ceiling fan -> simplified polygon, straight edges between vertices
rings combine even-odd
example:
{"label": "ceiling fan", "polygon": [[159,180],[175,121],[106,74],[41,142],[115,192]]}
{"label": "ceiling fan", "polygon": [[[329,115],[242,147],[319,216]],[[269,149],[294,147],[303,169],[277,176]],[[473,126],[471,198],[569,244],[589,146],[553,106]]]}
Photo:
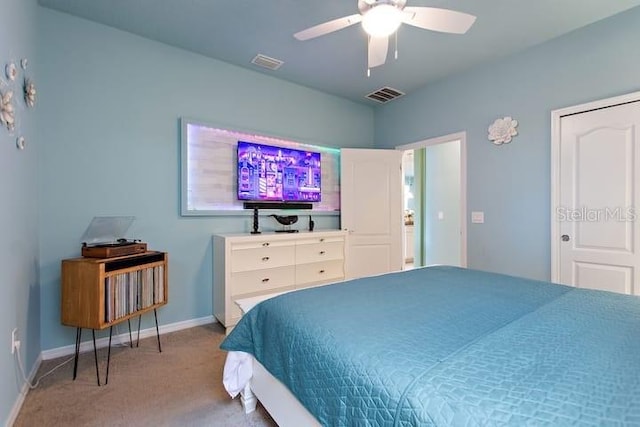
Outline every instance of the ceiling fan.
{"label": "ceiling fan", "polygon": [[448,33],[465,34],[475,21],[476,17],[466,13],[446,9],[427,7],[406,7],[407,0],[357,0],[359,13],[332,20],[301,31],[294,34],[295,38],[302,41],[318,37],[350,26],[361,22],[365,32],[369,35],[368,46],[368,69],[385,64],[388,51],[389,38],[403,22],[419,28]]}

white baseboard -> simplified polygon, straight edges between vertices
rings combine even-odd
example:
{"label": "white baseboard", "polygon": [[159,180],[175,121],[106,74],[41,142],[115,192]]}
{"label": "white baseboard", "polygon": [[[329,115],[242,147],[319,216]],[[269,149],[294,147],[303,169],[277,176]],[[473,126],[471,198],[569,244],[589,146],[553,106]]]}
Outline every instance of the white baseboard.
{"label": "white baseboard", "polygon": [[[207,316],[199,318],[159,326],[160,335],[164,334],[194,327],[202,325],[217,322],[213,316]],[[75,344],[43,351],[41,354],[41,360],[48,360],[75,354]],[[114,334],[112,338],[112,345],[128,345],[129,341],[129,332],[124,322],[117,325],[127,329],[125,333]],[[155,326],[140,331],[140,339],[157,335]],[[81,343],[80,350],[81,353],[93,350],[93,341],[90,339]],[[99,348],[107,347],[109,342],[109,337],[104,337],[96,340],[96,347]],[[132,322],[132,328],[133,340],[137,339],[137,330],[133,330],[136,326],[136,322]],[[91,337],[89,330],[83,330],[83,337]]]}
{"label": "white baseboard", "polygon": [[5,426],[9,427],[13,425],[16,419],[23,404],[27,394],[29,390],[29,383],[33,383],[34,379],[43,359],[42,358],[42,354],[40,354],[33,366],[28,376],[28,383],[23,383],[23,384],[10,413],[7,419]]}

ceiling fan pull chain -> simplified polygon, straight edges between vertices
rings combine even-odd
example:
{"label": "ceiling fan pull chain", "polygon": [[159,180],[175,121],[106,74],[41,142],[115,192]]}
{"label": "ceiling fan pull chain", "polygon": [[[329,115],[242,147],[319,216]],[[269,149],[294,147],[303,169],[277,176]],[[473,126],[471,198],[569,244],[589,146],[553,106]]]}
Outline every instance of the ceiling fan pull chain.
{"label": "ceiling fan pull chain", "polygon": [[[367,51],[368,53],[369,49],[371,41],[371,37],[370,34],[367,38]],[[368,65],[367,70],[367,77],[370,77],[370,68]],[[368,58],[367,61],[369,62]]]}
{"label": "ceiling fan pull chain", "polygon": [[396,30],[395,35],[395,50],[394,54],[396,61],[398,58],[398,30]]}

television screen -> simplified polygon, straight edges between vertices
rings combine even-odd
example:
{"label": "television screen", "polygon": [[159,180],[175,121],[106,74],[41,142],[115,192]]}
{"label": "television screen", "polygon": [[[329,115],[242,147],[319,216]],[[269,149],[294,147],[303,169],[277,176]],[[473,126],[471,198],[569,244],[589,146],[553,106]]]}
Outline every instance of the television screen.
{"label": "television screen", "polygon": [[250,201],[319,202],[321,198],[321,156],[319,152],[315,152],[248,142],[238,141],[237,154],[238,199]]}

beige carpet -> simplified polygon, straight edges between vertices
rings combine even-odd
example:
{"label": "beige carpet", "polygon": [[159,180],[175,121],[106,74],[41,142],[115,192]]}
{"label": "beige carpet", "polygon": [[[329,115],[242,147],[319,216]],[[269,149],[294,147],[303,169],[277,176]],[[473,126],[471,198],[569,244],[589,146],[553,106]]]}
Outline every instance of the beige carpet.
{"label": "beige carpet", "polygon": [[[238,398],[231,400],[222,385],[222,369],[226,353],[218,348],[224,336],[223,329],[218,323],[161,335],[162,353],[158,353],[156,337],[140,340],[140,348],[118,347],[112,348],[109,385],[97,387],[93,352],[85,353],[80,356],[77,379],[72,381],[73,361],[42,380],[39,388],[29,391],[14,426],[243,426],[277,426],[260,405],[254,414],[245,415]],[[106,348],[98,352],[102,382],[106,371]],[[38,371],[40,375],[67,358],[44,362]],[[83,331],[83,336],[91,336],[87,331]]]}

